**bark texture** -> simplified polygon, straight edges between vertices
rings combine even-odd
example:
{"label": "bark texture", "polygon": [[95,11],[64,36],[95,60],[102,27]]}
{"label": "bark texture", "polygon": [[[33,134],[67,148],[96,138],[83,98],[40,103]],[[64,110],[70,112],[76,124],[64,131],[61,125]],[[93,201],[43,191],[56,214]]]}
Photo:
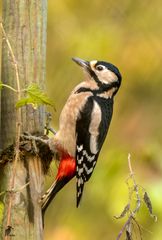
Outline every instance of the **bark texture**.
{"label": "bark texture", "polygon": [[[3,24],[18,63],[20,80],[21,89],[23,89],[31,83],[38,83],[40,87],[44,88],[45,70],[46,42],[46,20],[47,4],[46,0],[23,0],[19,1],[15,0],[3,0]],[[8,89],[6,87],[2,92],[2,104],[1,108],[3,118],[1,122],[1,128],[2,148],[6,147],[14,141],[15,137],[15,112],[14,110],[16,98],[16,94]],[[38,111],[34,109],[30,106],[22,107],[22,119],[23,117],[22,131],[37,132],[42,133],[43,129],[43,121],[44,115],[42,106]],[[9,55],[5,41],[3,41],[2,52],[2,81],[7,84],[16,87],[15,74],[15,70],[13,66],[11,57]]]}
{"label": "bark texture", "polygon": [[[31,83],[37,83],[43,90],[45,86],[45,69],[46,47],[46,31],[47,9],[47,0],[23,0],[19,1],[15,0],[3,0],[2,18],[4,28],[13,50],[15,57],[17,61],[20,80],[21,89],[23,89]],[[0,208],[1,220],[3,214],[3,221],[0,225],[2,226],[0,237],[0,239],[13,239],[17,240],[21,239],[31,239],[36,240],[43,239],[43,230],[41,212],[41,208],[38,200],[42,194],[44,175],[41,160],[39,156],[27,152],[18,162],[16,168],[16,174],[14,188],[12,195],[11,222],[10,226],[6,226],[7,218],[8,214],[7,210],[9,201],[9,194],[5,194],[1,197]],[[1,144],[0,148],[4,149],[15,142],[16,128],[16,121],[15,104],[17,100],[17,94],[6,88],[3,88],[1,95],[1,115],[0,134]],[[35,110],[30,106],[26,106],[21,109],[22,122],[21,127],[22,132],[38,133],[38,135],[42,135],[44,128],[44,108],[39,106],[39,109]],[[3,40],[2,47],[2,82],[16,88],[15,70],[5,40]],[[0,192],[8,190],[13,168],[12,157],[10,162],[8,158],[8,163],[4,163],[0,161]],[[4,204],[4,208],[2,207],[2,203]],[[8,236],[4,236],[6,232]]]}

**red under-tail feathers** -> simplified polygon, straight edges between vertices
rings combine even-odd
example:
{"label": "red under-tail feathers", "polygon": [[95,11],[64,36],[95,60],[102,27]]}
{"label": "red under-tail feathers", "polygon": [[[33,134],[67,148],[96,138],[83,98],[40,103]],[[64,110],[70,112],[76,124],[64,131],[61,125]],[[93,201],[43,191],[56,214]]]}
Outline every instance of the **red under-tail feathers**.
{"label": "red under-tail feathers", "polygon": [[52,185],[42,197],[42,212],[44,213],[50,203],[59,191],[75,176],[76,172],[76,160],[72,157],[70,155],[63,153],[65,154],[62,154],[59,166],[57,175],[55,181]]}

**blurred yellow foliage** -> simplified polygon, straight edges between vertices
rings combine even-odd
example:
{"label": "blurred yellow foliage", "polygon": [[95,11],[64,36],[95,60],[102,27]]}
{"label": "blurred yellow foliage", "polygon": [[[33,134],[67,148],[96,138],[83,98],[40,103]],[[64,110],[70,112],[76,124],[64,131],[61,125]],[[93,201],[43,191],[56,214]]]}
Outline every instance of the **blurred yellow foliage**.
{"label": "blurred yellow foliage", "polygon": [[161,24],[162,20],[161,4],[159,0],[152,1],[108,0],[81,1],[69,0],[57,0],[48,2],[48,28],[47,51],[47,82],[49,94],[56,104],[57,114],[53,113],[53,124],[57,129],[59,114],[69,94],[75,85],[82,80],[83,76],[80,69],[70,59],[74,56],[89,60],[96,59],[109,61],[118,66],[123,76],[122,86],[115,100],[114,113],[108,136],[103,148],[95,171],[90,181],[86,186],[80,209],[75,209],[75,181],[71,182],[57,197],[51,205],[46,217],[45,240],[51,240],[70,239],[81,240],[115,239],[126,219],[116,220],[112,217],[121,212],[128,200],[128,190],[125,181],[129,173],[127,161],[129,151],[132,155],[132,162],[138,183],[145,187],[150,195],[155,213],[159,219],[156,224],[149,216],[147,209],[143,208],[139,215],[139,222],[144,227],[143,234],[143,239],[152,240],[159,240],[162,235],[161,225],[162,211],[162,182],[162,153],[161,146],[162,140],[161,127],[162,119],[161,102],[162,90],[161,86],[162,70],[161,66],[162,58],[162,46],[161,42],[162,34]]}

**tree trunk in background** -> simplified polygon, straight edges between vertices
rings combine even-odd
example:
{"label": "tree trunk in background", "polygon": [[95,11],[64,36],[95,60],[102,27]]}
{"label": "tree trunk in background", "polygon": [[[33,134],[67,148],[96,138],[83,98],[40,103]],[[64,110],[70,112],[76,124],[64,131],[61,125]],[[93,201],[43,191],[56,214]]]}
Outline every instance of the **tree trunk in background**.
{"label": "tree trunk in background", "polygon": [[[19,71],[21,90],[32,83],[36,83],[43,89],[45,85],[45,69],[46,47],[46,31],[47,9],[47,0],[23,0],[19,1],[15,0],[3,0],[3,6],[2,10],[3,20],[3,25],[11,45],[18,64],[18,69]],[[13,194],[13,198],[11,214],[11,235],[14,233],[14,240],[25,239],[32,239],[34,240],[43,239],[43,228],[42,223],[41,208],[38,202],[42,191],[44,176],[42,169],[42,164],[40,159],[29,154],[21,161],[17,163],[15,183],[14,189],[21,189],[21,190]],[[17,100],[17,95],[12,91],[4,87],[1,93],[1,127],[0,131],[1,144],[0,148],[4,149],[6,148],[15,141],[16,120],[15,107],[15,103]],[[26,131],[32,133],[43,134],[44,124],[44,108],[39,106],[39,109],[35,110],[30,106],[26,106],[21,108],[22,124],[22,132]],[[5,41],[5,39],[2,44],[2,82],[16,88],[15,70]],[[12,161],[4,166],[0,163],[0,192],[9,189],[9,183],[12,167]],[[4,239],[4,235],[6,225],[8,194],[6,194],[3,200],[4,201],[3,222],[2,221],[3,228],[0,237],[0,239]],[[27,186],[22,188],[27,182],[31,183]],[[6,239],[12,239],[12,236],[8,236]],[[0,206],[2,211],[2,202],[0,202]]]}

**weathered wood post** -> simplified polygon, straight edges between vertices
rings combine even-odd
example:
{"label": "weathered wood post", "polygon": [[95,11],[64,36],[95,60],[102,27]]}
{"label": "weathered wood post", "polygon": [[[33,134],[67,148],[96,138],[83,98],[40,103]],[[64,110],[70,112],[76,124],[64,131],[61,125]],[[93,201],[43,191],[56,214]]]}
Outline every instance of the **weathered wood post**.
{"label": "weathered wood post", "polygon": [[[17,64],[19,77],[20,89],[23,89],[31,83],[36,83],[43,89],[45,85],[46,37],[47,5],[47,0],[3,0],[2,19],[3,26],[12,48],[13,53],[17,62],[14,63],[10,53],[5,39],[3,39],[2,48],[2,71],[1,78],[3,83],[11,86],[17,89],[15,69],[15,64]],[[43,239],[43,231],[41,207],[38,201],[42,192],[44,177],[42,169],[42,163],[40,157],[32,154],[28,154],[24,156],[20,155],[16,167],[14,182],[14,188],[10,189],[10,183],[13,172],[13,163],[12,159],[7,159],[7,163],[0,162],[0,191],[13,190],[1,196],[0,208],[2,209],[2,200],[4,203],[4,210],[0,212],[3,217],[1,224],[1,230],[0,239],[12,239],[13,234],[15,240],[29,239],[38,240]],[[44,108],[40,107],[36,110],[30,105],[22,107],[20,116],[21,122],[17,122],[15,106],[17,99],[17,94],[9,89],[4,88],[1,92],[1,127],[0,134],[1,144],[0,148],[5,149],[15,142],[16,132],[16,124],[20,127],[21,133],[25,131],[31,133],[43,134],[44,126]]]}

